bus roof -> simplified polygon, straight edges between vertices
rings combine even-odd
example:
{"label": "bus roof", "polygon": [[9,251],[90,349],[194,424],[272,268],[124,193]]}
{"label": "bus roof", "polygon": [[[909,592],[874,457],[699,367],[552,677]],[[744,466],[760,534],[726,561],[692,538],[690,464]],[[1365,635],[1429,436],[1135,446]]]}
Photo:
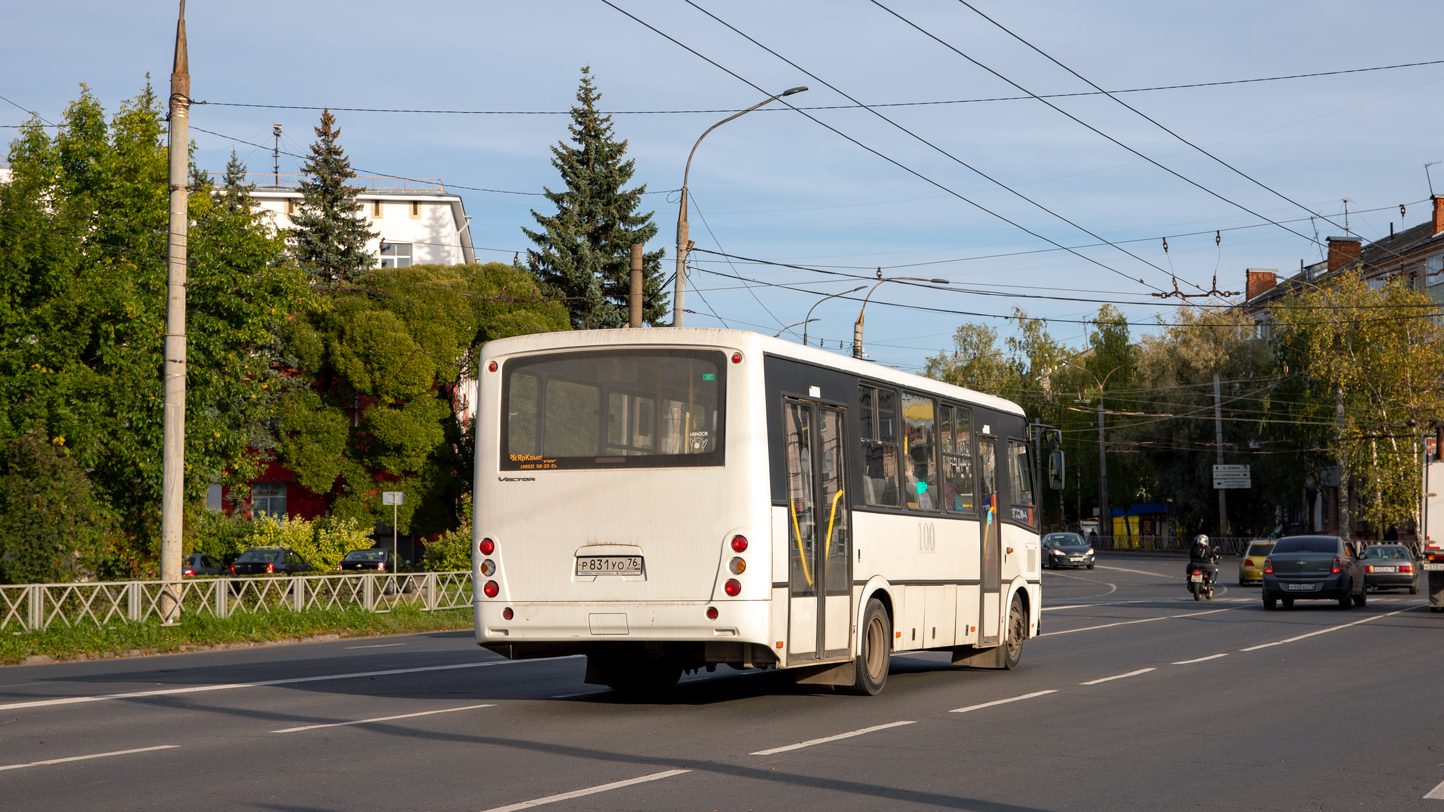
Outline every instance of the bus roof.
{"label": "bus roof", "polygon": [[921,389],[1012,414],[1023,416],[1023,410],[1013,402],[991,395],[820,349],[748,331],[708,328],[653,327],[641,329],[580,330],[533,334],[493,340],[482,347],[482,364],[494,357],[552,350],[661,345],[678,346],[713,346],[733,348],[749,355],[772,354],[843,371],[913,389]]}

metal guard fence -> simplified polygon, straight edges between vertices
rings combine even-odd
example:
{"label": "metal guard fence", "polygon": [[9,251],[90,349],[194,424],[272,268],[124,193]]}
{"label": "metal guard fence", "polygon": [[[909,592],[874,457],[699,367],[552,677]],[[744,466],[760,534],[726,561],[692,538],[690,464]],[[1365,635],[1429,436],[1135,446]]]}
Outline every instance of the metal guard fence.
{"label": "metal guard fence", "polygon": [[400,607],[412,607],[425,611],[468,608],[474,603],[471,571],[407,574],[336,574],[235,578],[201,578],[176,582],[152,581],[103,582],[55,584],[0,585],[0,631],[40,631],[56,624],[71,627],[89,623],[98,626],[188,615],[209,615],[222,618],[237,614],[356,607],[381,614]]}
{"label": "metal guard fence", "polygon": [[[1194,536],[1137,536],[1116,535],[1106,538],[1100,538],[1090,541],[1096,550],[1127,550],[1188,553]],[[1258,539],[1250,537],[1211,537],[1209,543],[1225,555],[1242,555],[1250,543]]]}

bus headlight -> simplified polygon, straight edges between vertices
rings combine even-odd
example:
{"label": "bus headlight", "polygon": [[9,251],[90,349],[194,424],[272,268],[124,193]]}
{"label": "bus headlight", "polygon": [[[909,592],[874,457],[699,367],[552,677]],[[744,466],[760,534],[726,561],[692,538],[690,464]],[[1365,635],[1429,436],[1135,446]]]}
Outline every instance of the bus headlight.
{"label": "bus headlight", "polygon": [[746,569],[746,562],[740,557],[734,557],[729,563],[729,569],[734,574],[742,574]]}

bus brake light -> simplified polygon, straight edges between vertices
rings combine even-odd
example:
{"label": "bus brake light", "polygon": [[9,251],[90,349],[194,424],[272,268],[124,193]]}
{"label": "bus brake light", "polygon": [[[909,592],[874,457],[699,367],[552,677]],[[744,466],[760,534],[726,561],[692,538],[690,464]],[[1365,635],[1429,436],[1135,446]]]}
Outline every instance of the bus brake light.
{"label": "bus brake light", "polygon": [[495,544],[493,540],[489,538],[484,538],[479,542],[478,547],[479,551],[484,555],[490,555],[494,552]]}
{"label": "bus brake light", "polygon": [[487,581],[483,588],[484,595],[489,598],[495,598],[499,593],[499,585],[494,581]]}
{"label": "bus brake light", "polygon": [[730,543],[731,549],[737,553],[742,553],[746,551],[748,547],[748,541],[743,535],[738,535],[733,537]]}
{"label": "bus brake light", "polygon": [[735,597],[740,594],[741,589],[741,585],[739,581],[735,579],[728,579],[724,585],[724,591],[727,596],[731,597]]}

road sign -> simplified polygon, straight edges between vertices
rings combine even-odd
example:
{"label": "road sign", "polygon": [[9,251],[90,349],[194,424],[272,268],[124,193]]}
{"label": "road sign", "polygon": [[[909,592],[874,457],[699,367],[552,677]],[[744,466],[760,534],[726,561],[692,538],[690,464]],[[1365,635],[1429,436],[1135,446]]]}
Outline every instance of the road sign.
{"label": "road sign", "polygon": [[1251,489],[1251,467],[1247,465],[1213,465],[1213,489]]}
{"label": "road sign", "polygon": [[382,493],[382,505],[404,505],[404,492],[395,492],[389,491]]}

